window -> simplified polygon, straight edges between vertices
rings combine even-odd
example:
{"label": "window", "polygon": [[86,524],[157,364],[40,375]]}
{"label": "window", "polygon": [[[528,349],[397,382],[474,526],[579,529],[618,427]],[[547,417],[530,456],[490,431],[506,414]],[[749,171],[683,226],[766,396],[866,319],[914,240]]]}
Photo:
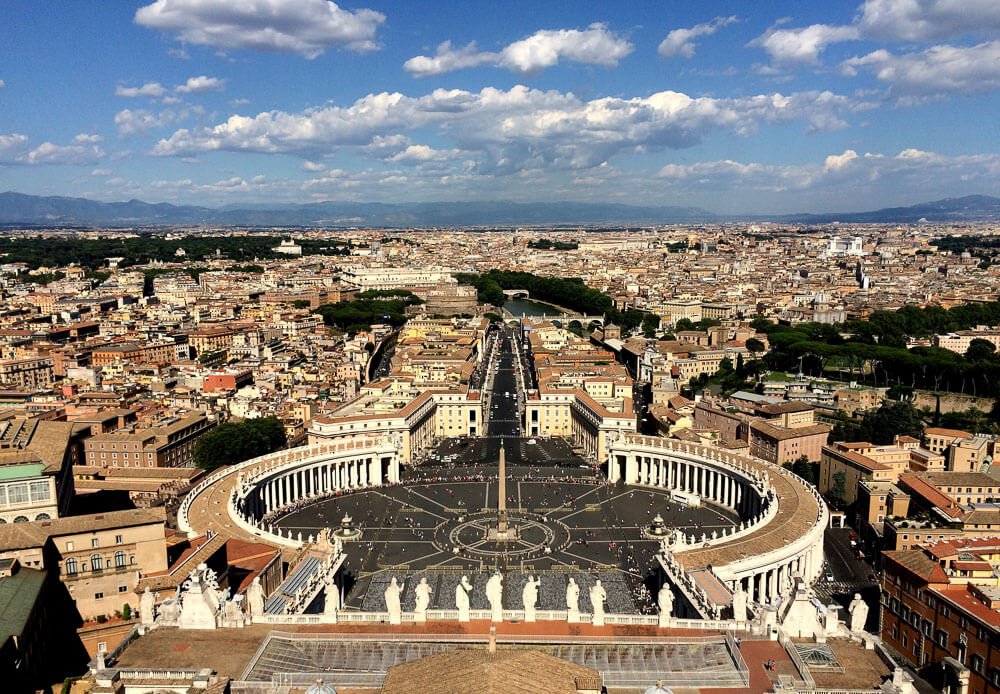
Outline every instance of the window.
{"label": "window", "polygon": [[977,673],[982,673],[984,661],[982,657],[977,654],[973,654],[970,658],[970,664],[969,666],[971,670]]}
{"label": "window", "polygon": [[66,544],[66,551],[70,552],[75,550],[74,549],[74,542],[72,541],[67,541]]}
{"label": "window", "polygon": [[117,551],[114,555],[114,559],[115,567],[122,568],[126,566],[126,562],[125,553],[122,551]]}
{"label": "window", "polygon": [[78,571],[78,561],[74,558],[69,558],[66,562],[66,571],[67,575],[75,575]]}
{"label": "window", "polygon": [[99,546],[99,540],[96,538],[92,538],[91,541],[91,547],[94,548],[98,548]]}
{"label": "window", "polygon": [[103,592],[96,592],[94,595],[94,599],[103,599],[104,595]]}
{"label": "window", "polygon": [[949,640],[949,636],[948,633],[942,630],[937,630],[934,641],[940,646],[944,648],[947,648]]}
{"label": "window", "polygon": [[118,592],[121,593],[126,593],[128,590],[128,586],[118,586]]}
{"label": "window", "polygon": [[122,544],[123,542],[123,536],[121,535],[116,535],[115,538],[115,544]]}
{"label": "window", "polygon": [[97,571],[101,570],[102,566],[102,557],[97,554],[93,554],[90,559],[92,571]]}

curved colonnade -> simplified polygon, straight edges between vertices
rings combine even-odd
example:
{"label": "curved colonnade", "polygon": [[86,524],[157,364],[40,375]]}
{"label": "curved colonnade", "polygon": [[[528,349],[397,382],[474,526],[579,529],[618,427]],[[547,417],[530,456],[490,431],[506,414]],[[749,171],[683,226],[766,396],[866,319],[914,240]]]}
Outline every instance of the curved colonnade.
{"label": "curved colonnade", "polygon": [[664,438],[629,435],[611,445],[608,468],[610,481],[675,490],[696,495],[714,504],[735,510],[743,522],[732,531],[721,535],[677,537],[665,543],[664,551],[670,563],[687,572],[708,569],[732,592],[739,585],[751,600],[765,605],[788,596],[797,577],[810,586],[820,577],[823,563],[823,535],[829,519],[827,506],[814,487],[785,469],[755,458],[712,447]]}
{"label": "curved colonnade", "polygon": [[[738,585],[755,602],[766,605],[787,596],[796,577],[811,586],[822,573],[823,534],[828,521],[828,508],[813,487],[786,470],[754,458],[707,446],[663,438],[628,435],[611,444],[608,465],[609,481],[680,491],[736,511],[743,520],[740,525],[720,535],[685,536],[678,534],[664,540],[664,554],[669,563],[687,573],[707,569],[733,592]],[[301,547],[309,538],[274,531],[268,521],[296,506],[341,492],[400,482],[397,443],[392,437],[380,436],[364,440],[336,441],[269,454],[214,473],[197,486],[185,499],[178,512],[178,527],[191,535],[239,529],[253,539],[291,548]],[[225,493],[226,516],[217,510],[220,499],[210,500],[212,490]]]}

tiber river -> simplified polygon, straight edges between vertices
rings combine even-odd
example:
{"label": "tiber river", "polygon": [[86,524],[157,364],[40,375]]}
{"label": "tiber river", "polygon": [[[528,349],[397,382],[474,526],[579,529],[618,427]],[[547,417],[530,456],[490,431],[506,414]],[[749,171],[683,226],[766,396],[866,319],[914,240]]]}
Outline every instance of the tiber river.
{"label": "tiber river", "polygon": [[536,316],[547,315],[552,316],[559,315],[564,312],[559,309],[550,305],[533,301],[529,299],[507,299],[503,306],[504,310],[509,312],[513,316],[517,317],[526,316]]}

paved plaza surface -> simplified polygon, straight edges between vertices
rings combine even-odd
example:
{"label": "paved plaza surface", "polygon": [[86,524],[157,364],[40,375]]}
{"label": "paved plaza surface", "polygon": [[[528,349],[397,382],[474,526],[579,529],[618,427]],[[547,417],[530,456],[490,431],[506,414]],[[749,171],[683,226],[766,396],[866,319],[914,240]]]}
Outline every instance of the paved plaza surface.
{"label": "paved plaza surface", "polygon": [[[411,470],[400,485],[357,491],[310,504],[282,518],[277,525],[308,537],[324,527],[335,527],[346,513],[363,530],[361,541],[348,543],[345,569],[349,577],[345,607],[382,611],[381,595],[391,576],[406,581],[403,606],[413,602],[412,588],[422,576],[437,586],[430,609],[454,609],[453,582],[466,572],[477,587],[495,568],[510,576],[505,589],[509,609],[519,609],[520,586],[528,573],[553,571],[582,578],[581,596],[596,577],[608,584],[608,611],[646,612],[649,604],[647,592],[658,590],[654,568],[658,542],[645,537],[643,531],[659,513],[668,527],[699,535],[732,527],[740,521],[732,511],[712,506],[689,508],[670,501],[668,491],[606,484],[601,477],[575,466],[508,467],[507,503],[512,523],[519,528],[519,538],[501,544],[487,539],[488,529],[495,525],[498,496],[497,466],[493,465],[424,467]],[[564,609],[565,577],[561,588],[542,580],[539,609]],[[473,609],[486,608],[484,591],[473,590]],[[631,601],[610,588],[627,591]],[[588,611],[585,598],[580,609]]]}

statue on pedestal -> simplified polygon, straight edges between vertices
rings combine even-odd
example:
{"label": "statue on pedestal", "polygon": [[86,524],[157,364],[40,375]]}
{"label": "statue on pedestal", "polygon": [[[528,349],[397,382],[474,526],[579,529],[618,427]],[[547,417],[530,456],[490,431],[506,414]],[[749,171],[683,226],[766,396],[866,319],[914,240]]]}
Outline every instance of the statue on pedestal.
{"label": "statue on pedestal", "polygon": [[486,595],[492,611],[491,620],[494,622],[500,622],[503,618],[503,607],[502,602],[503,580],[502,576],[499,572],[495,572],[488,581],[486,587]]}
{"label": "statue on pedestal", "polygon": [[152,593],[147,585],[141,597],[139,608],[140,624],[144,626],[150,626],[154,623],[155,617],[155,602],[157,594]]}
{"label": "statue on pedestal", "polygon": [[466,622],[470,621],[470,595],[472,590],[472,586],[467,576],[463,575],[460,582],[456,587],[455,592],[455,600],[459,615],[459,621]]}
{"label": "statue on pedestal", "polygon": [[389,617],[390,624],[401,624],[401,595],[403,590],[403,586],[397,582],[396,578],[392,577],[389,585],[385,590],[384,597]]}
{"label": "statue on pedestal", "polygon": [[737,582],[736,589],[732,597],[732,601],[733,619],[737,621],[747,621],[748,599],[748,594],[743,590],[741,582]]}
{"label": "statue on pedestal", "polygon": [[426,621],[426,612],[429,606],[431,597],[432,589],[427,582],[426,577],[422,577],[414,590],[415,598],[415,609],[416,621],[421,622]]}
{"label": "statue on pedestal", "polygon": [[537,597],[538,599],[538,588],[541,582],[532,576],[529,576],[527,581],[522,591],[522,600],[525,613],[525,622],[534,622],[535,620]]}
{"label": "statue on pedestal", "polygon": [[335,616],[340,609],[340,593],[338,587],[333,580],[329,580],[324,585],[324,615],[331,616]]}
{"label": "statue on pedestal", "polygon": [[667,625],[672,616],[674,604],[674,598],[670,584],[665,582],[661,587],[658,593],[657,600],[659,611],[659,626],[663,627]]}
{"label": "statue on pedestal", "polygon": [[592,606],[593,624],[596,626],[604,626],[604,603],[607,597],[607,593],[601,583],[601,579],[597,579],[594,585],[590,588],[589,595]]}
{"label": "statue on pedestal", "polygon": [[246,607],[249,615],[252,616],[260,615],[264,613],[265,598],[260,576],[258,575],[253,580],[251,584],[246,591],[247,600],[246,601]]}
{"label": "statue on pedestal", "polygon": [[851,603],[848,608],[850,616],[850,631],[857,634],[863,632],[867,620],[869,609],[868,605],[861,597],[860,593],[855,593]]}
{"label": "statue on pedestal", "polygon": [[566,591],[566,604],[568,612],[568,622],[579,622],[579,601],[580,589],[574,578],[570,576]]}

